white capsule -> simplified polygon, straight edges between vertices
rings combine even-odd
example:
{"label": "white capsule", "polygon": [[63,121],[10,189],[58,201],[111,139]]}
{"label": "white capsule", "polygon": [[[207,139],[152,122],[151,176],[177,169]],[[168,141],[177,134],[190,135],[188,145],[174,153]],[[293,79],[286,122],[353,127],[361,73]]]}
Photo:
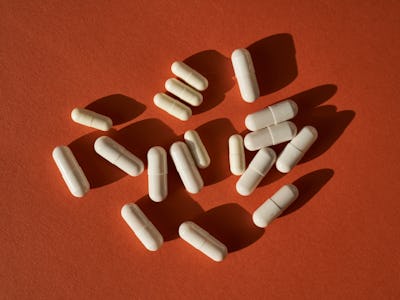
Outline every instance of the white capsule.
{"label": "white capsule", "polygon": [[276,164],[277,169],[282,173],[286,173],[290,172],[293,167],[299,162],[311,146],[316,140],[318,136],[318,132],[314,127],[310,126],[305,126],[286,146],[278,158]]}
{"label": "white capsule", "polygon": [[296,135],[297,129],[295,124],[289,121],[285,121],[276,125],[273,125],[247,134],[244,139],[244,144],[247,150],[254,151],[266,147],[279,144],[290,140]]}
{"label": "white capsule", "polygon": [[143,172],[144,168],[143,162],[137,157],[129,151],[124,147],[112,139],[106,136],[103,136],[98,138],[95,142],[94,146],[95,152],[114,165],[131,176],[137,176]]}
{"label": "white capsule", "polygon": [[108,131],[113,125],[112,119],[108,117],[101,114],[99,114],[90,110],[81,108],[74,108],[71,113],[71,117],[73,121],[82,125],[94,128],[100,130],[104,131]]}
{"label": "white capsule", "polygon": [[255,101],[260,95],[259,87],[257,81],[256,75],[251,56],[248,50],[243,48],[234,50],[231,56],[231,59],[234,71],[239,87],[240,92],[243,100],[250,103]]}
{"label": "white capsule", "polygon": [[197,132],[193,130],[190,130],[185,132],[184,137],[185,142],[189,148],[190,151],[194,159],[197,166],[197,167],[202,169],[207,168],[210,164],[210,158],[208,153],[200,137]]}
{"label": "white capsule", "polygon": [[252,160],[246,170],[239,179],[236,184],[236,189],[239,194],[243,196],[247,196],[251,194],[259,184],[271,168],[274,163],[276,159],[276,155],[274,151],[270,148],[261,148],[257,153]]}
{"label": "white capsule", "polygon": [[182,62],[178,61],[176,61],[171,65],[171,69],[172,73],[190,85],[194,88],[200,91],[204,91],[208,86],[208,80],[202,75],[192,68],[186,64]]}
{"label": "white capsule", "polygon": [[72,195],[76,197],[81,197],[85,195],[90,189],[90,185],[85,175],[69,147],[65,146],[58,146],[53,150],[52,155],[55,162],[63,178]]}
{"label": "white capsule", "polygon": [[165,83],[165,87],[167,91],[184,101],[193,106],[198,106],[202,103],[203,99],[203,98],[202,94],[186,84],[174,78],[169,78]]}
{"label": "white capsule", "polygon": [[240,175],[244,173],[246,167],[245,158],[245,154],[244,149],[243,140],[242,136],[238,134],[233,134],[229,139],[229,156],[230,170],[232,174],[236,175]]}
{"label": "white capsule", "polygon": [[179,236],[185,241],[191,245],[196,249],[200,251],[212,259],[217,262],[221,262],[227,255],[228,251],[226,246],[221,242],[211,235],[205,230],[193,222],[188,221],[181,224],[179,228]]}
{"label": "white capsule", "polygon": [[282,187],[270,198],[265,202],[254,212],[252,217],[255,225],[259,227],[264,228],[267,226],[275,219],[292,203],[297,199],[299,193],[297,187],[291,184],[289,184]]}
{"label": "white capsule", "polygon": [[292,119],[296,115],[298,111],[298,107],[296,103],[290,99],[288,100],[282,101],[254,113],[248,115],[245,120],[245,124],[248,130],[254,131],[273,125]]}
{"label": "white capsule", "polygon": [[195,194],[199,192],[203,188],[204,184],[203,180],[196,166],[192,156],[188,147],[185,143],[181,142],[174,142],[170,148],[170,154],[172,158],[177,171],[184,185],[186,190],[190,193]]}
{"label": "white capsule", "polygon": [[192,115],[192,111],[191,108],[177,100],[163,93],[159,93],[154,96],[153,101],[156,106],[165,111],[169,114],[183,121],[187,121]]}
{"label": "white capsule", "polygon": [[157,229],[137,205],[133,203],[129,203],[124,205],[121,210],[121,215],[122,217],[140,241],[149,251],[156,251],[162,246],[163,242],[163,237]]}
{"label": "white capsule", "polygon": [[168,172],[167,161],[167,154],[164,148],[156,146],[149,149],[147,153],[148,165],[148,184],[149,196],[153,201],[157,202],[161,202],[167,197],[168,193],[168,185],[167,176]]}

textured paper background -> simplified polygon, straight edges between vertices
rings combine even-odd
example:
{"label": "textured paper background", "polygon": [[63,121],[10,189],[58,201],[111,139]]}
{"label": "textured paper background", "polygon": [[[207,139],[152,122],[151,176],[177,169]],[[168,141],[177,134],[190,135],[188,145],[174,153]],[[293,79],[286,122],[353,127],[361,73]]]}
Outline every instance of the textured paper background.
{"label": "textured paper background", "polygon": [[[0,52],[1,192],[0,293],[2,299],[168,299],[191,298],[214,299],[305,299],[400,299],[399,210],[399,58],[400,5],[395,1],[267,1],[59,1],[0,1]],[[298,102],[301,111],[294,121],[298,127],[312,123],[320,132],[320,138],[302,163],[286,176],[273,170],[250,197],[240,197],[233,188],[237,178],[228,173],[227,137],[235,132],[244,132],[244,118],[247,114],[289,97]],[[117,124],[110,134],[144,160],[148,148],[154,144],[167,147],[189,129],[198,129],[211,155],[212,165],[202,172],[206,186],[198,195],[189,195],[183,190],[176,173],[170,164],[170,197],[162,204],[151,203],[147,197],[147,175],[130,178],[97,157],[92,149],[93,141],[103,133],[73,123],[69,116],[73,107],[87,107],[109,114]],[[172,76],[169,65],[175,60],[184,60],[205,74],[210,82],[203,106],[193,110],[195,115],[187,122],[177,121],[155,107],[152,102],[153,94],[164,91],[164,81]],[[228,245],[230,254],[222,264],[215,263],[176,238],[179,222],[189,219],[197,221]],[[72,148],[94,188],[82,199],[71,197],[51,157],[52,148],[63,143]],[[167,241],[157,253],[146,252],[120,217],[120,209],[126,202],[137,202],[161,231]],[[298,185],[302,197],[265,231],[256,229],[251,223],[250,214],[282,185],[292,182]],[[253,104],[242,102],[228,57],[238,47],[248,47],[253,55],[263,96]]]}

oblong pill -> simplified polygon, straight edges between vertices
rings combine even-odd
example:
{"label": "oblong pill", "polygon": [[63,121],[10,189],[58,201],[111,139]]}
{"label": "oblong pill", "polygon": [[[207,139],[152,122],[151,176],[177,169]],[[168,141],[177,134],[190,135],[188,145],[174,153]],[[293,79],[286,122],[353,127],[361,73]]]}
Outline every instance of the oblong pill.
{"label": "oblong pill", "polygon": [[280,172],[284,173],[288,173],[302,158],[311,146],[316,140],[318,136],[318,132],[314,127],[310,126],[306,126],[290,141],[292,142],[288,143],[279,156],[276,163],[276,167]]}
{"label": "oblong pill", "polygon": [[234,71],[239,87],[240,92],[243,100],[247,102],[253,102],[260,96],[260,92],[251,56],[248,50],[242,48],[234,50],[231,56],[231,59]]}
{"label": "oblong pill", "polygon": [[204,91],[208,86],[208,81],[205,77],[195,70],[186,64],[180,61],[176,61],[171,65],[171,69],[172,73],[178,77],[191,86],[199,91]]}
{"label": "oblong pill", "polygon": [[273,145],[279,144],[290,140],[296,135],[297,129],[295,124],[289,121],[285,121],[276,125],[273,125],[247,134],[244,139],[244,144],[246,148],[251,151],[259,150],[259,149]]}
{"label": "oblong pill", "polygon": [[77,197],[81,197],[85,195],[90,189],[90,185],[83,171],[79,165],[75,157],[69,147],[65,146],[58,146],[53,150],[52,155],[55,162],[68,188],[73,196]]}
{"label": "oblong pill", "polygon": [[103,136],[95,140],[94,146],[95,152],[111,163],[119,168],[131,176],[137,176],[142,173],[144,169],[144,165],[142,161],[124,147],[109,137]]}
{"label": "oblong pill", "polygon": [[71,113],[71,117],[73,121],[82,125],[104,131],[108,131],[113,125],[112,119],[106,116],[87,109],[79,108],[74,108]]}
{"label": "oblong pill", "polygon": [[200,137],[197,132],[193,130],[190,130],[185,132],[184,137],[185,142],[189,148],[190,151],[193,157],[198,168],[207,168],[210,164],[210,158],[208,153]]}
{"label": "oblong pill", "polygon": [[266,201],[258,208],[254,212],[252,218],[255,225],[259,227],[264,228],[267,226],[275,219],[292,203],[297,199],[299,193],[297,187],[291,184],[289,184],[282,187],[270,198]]}
{"label": "oblong pill", "polygon": [[193,222],[187,221],[180,225],[179,230],[179,236],[185,241],[191,245],[196,249],[200,251],[212,259],[217,262],[221,262],[227,255],[228,251],[226,246],[221,242],[211,235],[205,230]]}
{"label": "oblong pill", "polygon": [[166,90],[180,99],[193,106],[199,106],[203,101],[203,95],[188,85],[180,81],[175,78],[170,78],[165,82],[165,86]]}
{"label": "oblong pill", "polygon": [[167,176],[168,172],[167,161],[167,154],[164,148],[156,146],[149,149],[147,153],[148,167],[148,185],[149,195],[150,199],[156,202],[161,202],[167,197],[168,193],[168,185]]}
{"label": "oblong pill", "polygon": [[157,229],[137,205],[133,203],[129,203],[124,205],[121,210],[121,215],[122,217],[140,241],[144,245],[147,250],[151,251],[155,251],[159,249],[163,243],[163,237]]}
{"label": "oblong pill", "polygon": [[203,188],[204,184],[203,180],[196,166],[192,156],[188,147],[185,143],[181,142],[174,142],[170,148],[170,154],[172,158],[177,171],[183,183],[186,190],[190,193],[194,194],[199,192]]}
{"label": "oblong pill", "polygon": [[239,179],[236,184],[236,189],[239,194],[243,196],[247,196],[251,194],[259,184],[271,168],[274,163],[276,159],[276,155],[274,151],[270,148],[261,148],[257,153],[252,160],[246,170]]}
{"label": "oblong pill", "polygon": [[245,125],[248,130],[254,131],[292,119],[296,115],[298,111],[298,107],[296,103],[292,100],[288,99],[289,100],[282,101],[267,107],[267,108],[261,110],[248,115],[245,119]]}
{"label": "oblong pill", "polygon": [[154,96],[153,101],[155,105],[169,114],[183,121],[187,121],[192,115],[192,111],[191,108],[177,100],[163,93],[159,93]]}
{"label": "oblong pill", "polygon": [[245,158],[245,154],[244,149],[243,140],[242,136],[238,134],[235,134],[230,137],[228,142],[229,146],[229,157],[230,169],[231,173],[235,175],[239,175],[243,174],[246,168]]}

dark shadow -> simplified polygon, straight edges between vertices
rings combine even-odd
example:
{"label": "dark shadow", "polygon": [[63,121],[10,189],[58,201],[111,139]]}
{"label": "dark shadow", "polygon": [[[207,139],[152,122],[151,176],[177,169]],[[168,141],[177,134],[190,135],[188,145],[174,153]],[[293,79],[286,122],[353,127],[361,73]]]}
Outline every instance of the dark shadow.
{"label": "dark shadow", "polygon": [[261,96],[272,93],[281,89],[288,85],[296,78],[298,74],[295,54],[296,54],[293,38],[289,33],[281,33],[260,40],[252,44],[247,48],[251,54],[256,74]]}
{"label": "dark shadow", "polygon": [[144,112],[146,108],[145,104],[140,103],[133,99],[124,95],[120,94],[114,94],[99,99],[93,102],[86,106],[87,109],[91,110],[96,112],[107,116],[111,118],[113,122],[113,125],[118,125],[129,121],[135,118]]}
{"label": "dark shadow", "polygon": [[299,197],[294,201],[292,205],[287,208],[282,214],[281,217],[291,213],[301,208],[316,195],[329,180],[333,177],[334,173],[333,169],[319,169],[321,170],[314,171],[303,176],[292,183],[298,188],[299,192]]}
{"label": "dark shadow", "polygon": [[264,229],[256,227],[252,221],[252,216],[238,204],[234,203],[229,203],[214,208],[192,220],[197,224],[203,228],[227,246],[229,252],[233,252],[245,248],[259,239],[264,234]]}
{"label": "dark shadow", "polygon": [[205,91],[201,92],[203,96],[203,103],[197,107],[192,107],[193,114],[198,114],[210,110],[222,102],[225,97],[225,93],[231,89],[234,85],[233,75],[233,70],[230,59],[215,50],[206,50],[195,54],[185,59],[184,62],[208,79],[209,85]]}

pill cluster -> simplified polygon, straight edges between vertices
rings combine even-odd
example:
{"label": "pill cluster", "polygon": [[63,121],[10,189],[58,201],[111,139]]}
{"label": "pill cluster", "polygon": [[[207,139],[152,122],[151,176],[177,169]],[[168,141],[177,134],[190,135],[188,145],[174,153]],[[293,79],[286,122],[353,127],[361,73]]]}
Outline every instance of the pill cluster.
{"label": "pill cluster", "polygon": [[[298,134],[295,124],[289,121],[299,112],[295,101],[285,100],[249,115],[245,119],[245,127],[251,131],[244,138],[238,134],[233,135],[228,139],[230,173],[240,177],[236,184],[236,191],[244,197],[251,194],[274,165],[280,172],[287,173],[298,163],[317,138],[317,130],[310,126],[304,127]],[[188,130],[183,137],[184,141],[174,141],[169,149],[170,156],[186,191],[193,194],[199,193],[205,184],[198,169],[207,168],[210,164],[210,157],[198,133],[194,130]],[[183,62],[174,62],[171,67],[172,72],[183,81],[173,78],[168,79],[165,84],[166,90],[191,106],[198,106],[204,101],[201,92],[209,86],[207,79]],[[137,176],[144,172],[144,163],[136,156],[122,145],[107,136],[100,136],[94,143],[94,149],[97,154],[130,176]],[[149,198],[155,202],[164,201],[168,195],[168,175],[167,152],[162,146],[154,146],[147,151],[148,189]],[[66,146],[58,146],[53,151],[53,158],[71,194],[77,197],[83,197],[90,189],[89,182],[70,149]],[[121,212],[122,217],[148,251],[157,251],[163,243],[163,236],[134,202],[123,205]],[[226,246],[202,228],[191,221],[186,221],[179,226],[178,233],[183,240],[215,261],[222,261],[228,254]],[[260,95],[256,76],[250,53],[245,49],[237,49],[232,54],[231,60],[242,98],[247,102],[254,102]],[[299,192],[293,184],[287,184],[282,187],[253,213],[253,221],[256,226],[264,228],[282,213],[298,196]],[[113,125],[113,121],[108,117],[86,109],[76,108],[71,111],[71,117],[74,122],[103,131],[109,130]],[[188,120],[192,113],[190,107],[164,93],[159,93],[154,96],[155,105],[180,120]],[[278,144],[290,141],[279,156],[269,146]],[[245,150],[258,151],[246,168]]]}

